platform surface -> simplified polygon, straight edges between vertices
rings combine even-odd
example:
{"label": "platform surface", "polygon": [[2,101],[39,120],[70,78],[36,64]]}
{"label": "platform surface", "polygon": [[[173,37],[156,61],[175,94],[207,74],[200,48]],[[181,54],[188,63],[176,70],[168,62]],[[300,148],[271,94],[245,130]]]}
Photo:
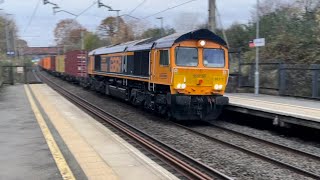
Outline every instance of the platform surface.
{"label": "platform surface", "polygon": [[258,95],[243,93],[227,93],[226,96],[229,97],[230,103],[231,106],[235,106],[245,108],[277,114],[285,116],[318,122],[320,123],[320,101],[299,98],[289,97],[278,96],[264,95],[262,94]]}
{"label": "platform surface", "polygon": [[175,176],[152,160],[147,157],[131,145],[115,134],[107,128],[95,120],[76,106],[67,100],[45,84],[35,84],[29,86],[35,98],[39,103],[52,123],[55,128],[58,132],[83,171],[89,179],[122,179],[139,180],[144,179],[148,180],[173,179],[177,179]]}
{"label": "platform surface", "polygon": [[24,88],[24,85],[16,85],[14,86],[3,86],[0,90],[0,155],[0,179],[60,179],[62,178],[49,149],[45,139],[36,120],[27,98]]}

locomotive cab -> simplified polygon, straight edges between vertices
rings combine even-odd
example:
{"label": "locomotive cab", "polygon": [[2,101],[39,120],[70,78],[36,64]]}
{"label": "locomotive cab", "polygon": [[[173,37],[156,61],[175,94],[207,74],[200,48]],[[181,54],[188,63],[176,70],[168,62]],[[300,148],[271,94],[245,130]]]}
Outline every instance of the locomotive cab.
{"label": "locomotive cab", "polygon": [[211,42],[203,40],[197,41],[185,42],[177,44],[173,47],[174,55],[173,60],[175,61],[172,63],[173,75],[173,79],[171,87],[171,93],[174,94],[201,95],[223,95],[226,87],[228,76],[228,54],[226,48]]}
{"label": "locomotive cab", "polygon": [[155,53],[160,55],[156,56],[159,60],[160,67],[154,72],[160,79],[163,78],[164,83],[170,83],[170,95],[167,95],[167,103],[169,104],[170,108],[169,114],[176,119],[183,120],[194,120],[192,119],[212,120],[216,119],[221,113],[223,106],[228,104],[229,100],[228,98],[223,96],[228,80],[229,73],[228,66],[228,50],[225,45],[224,41],[212,33],[205,30],[201,30],[196,33],[191,34],[186,37],[181,36],[172,46],[168,52],[170,58],[165,69],[161,63],[166,59],[160,49]]}

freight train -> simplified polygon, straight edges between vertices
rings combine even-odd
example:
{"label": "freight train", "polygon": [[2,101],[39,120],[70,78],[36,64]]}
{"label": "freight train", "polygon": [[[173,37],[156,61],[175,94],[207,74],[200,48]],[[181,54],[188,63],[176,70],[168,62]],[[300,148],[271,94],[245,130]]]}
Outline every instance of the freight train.
{"label": "freight train", "polygon": [[42,59],[39,64],[45,70],[69,80],[79,82],[81,86],[94,90],[100,93],[117,97],[137,106],[141,106],[146,109],[177,120],[201,120],[208,121],[216,119],[221,114],[222,108],[229,103],[228,97],[223,96],[227,85],[229,73],[228,64],[228,49],[224,40],[212,32],[206,29],[202,29],[184,33],[177,33],[161,38],[151,38],[133,41],[106,47],[102,47],[94,50],[88,53],[84,51],[75,51],[66,53],[65,56],[47,57]]}

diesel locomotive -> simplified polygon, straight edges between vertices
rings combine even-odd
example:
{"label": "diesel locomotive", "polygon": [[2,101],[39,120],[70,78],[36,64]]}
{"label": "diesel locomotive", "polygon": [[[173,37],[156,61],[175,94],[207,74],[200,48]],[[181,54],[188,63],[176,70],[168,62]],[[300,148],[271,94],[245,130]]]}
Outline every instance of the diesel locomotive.
{"label": "diesel locomotive", "polygon": [[219,116],[224,105],[228,104],[228,98],[223,96],[227,83],[229,74],[228,65],[228,50],[224,40],[212,32],[206,29],[201,29],[190,32],[181,34],[177,33],[158,39],[146,39],[95,49],[89,53],[88,64],[88,77],[83,80],[81,84],[86,87],[90,87],[104,94],[115,96],[138,106],[142,106],[146,109],[171,117],[177,120],[214,120]]}
{"label": "diesel locomotive", "polygon": [[[148,110],[179,120],[201,120],[208,121],[216,119],[221,113],[223,106],[228,104],[229,99],[224,94],[228,80],[229,73],[228,64],[228,50],[224,40],[212,32],[206,29],[202,29],[184,33],[177,33],[161,38],[153,38],[138,40],[96,49],[88,53],[86,64],[86,74],[75,78],[83,87],[92,89],[103,94],[111,95],[129,102],[137,106],[141,106]],[[83,69],[82,65],[74,70]],[[83,59],[79,59],[76,64],[83,61]],[[68,73],[67,67],[64,73]]]}

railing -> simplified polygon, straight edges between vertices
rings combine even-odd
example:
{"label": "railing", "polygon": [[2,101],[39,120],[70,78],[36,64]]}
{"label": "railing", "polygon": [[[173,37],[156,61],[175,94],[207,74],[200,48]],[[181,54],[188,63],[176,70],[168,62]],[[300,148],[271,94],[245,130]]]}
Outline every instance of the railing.
{"label": "railing", "polygon": [[1,63],[0,65],[0,88],[2,86],[3,82],[3,71]]}
{"label": "railing", "polygon": [[[272,63],[259,63],[260,81],[260,85],[261,93],[270,94],[289,96],[302,97],[320,99],[320,64],[305,65],[301,64],[294,64]],[[241,90],[245,92],[252,92],[254,87],[255,69],[255,63],[239,63],[239,68],[238,73],[234,73],[230,75],[229,85],[233,91],[236,86],[238,91]]]}
{"label": "railing", "polygon": [[0,84],[9,84],[13,85],[16,83],[26,83],[27,81],[27,70],[30,70],[25,66],[24,66],[6,65],[2,65],[4,66],[0,66],[0,72],[1,70],[0,78],[2,83]]}

